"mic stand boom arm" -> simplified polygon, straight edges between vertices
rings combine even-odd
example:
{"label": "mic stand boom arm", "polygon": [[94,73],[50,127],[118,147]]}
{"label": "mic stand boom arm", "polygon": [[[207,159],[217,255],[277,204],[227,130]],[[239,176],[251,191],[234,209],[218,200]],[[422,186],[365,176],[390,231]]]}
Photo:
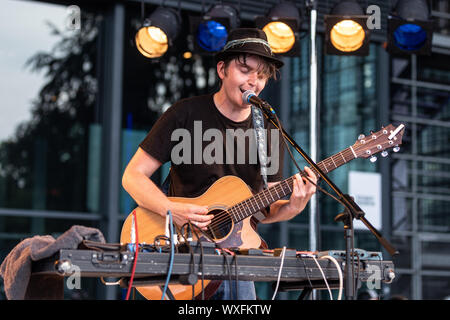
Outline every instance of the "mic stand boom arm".
{"label": "mic stand boom arm", "polygon": [[266,104],[260,106],[263,111],[263,113],[266,117],[276,128],[280,130],[285,138],[304,159],[334,191],[342,202],[341,202],[351,213],[353,218],[361,220],[380,242],[391,256],[398,254],[398,251],[377,231],[375,227],[371,225],[369,221],[364,217],[364,213],[360,207],[356,204],[352,198],[348,195],[343,194],[341,190],[328,178],[316,164],[289,135],[284,129],[279,127],[274,115],[274,111],[270,105]]}
{"label": "mic stand boom arm", "polygon": [[275,112],[267,102],[256,105],[262,109],[264,115],[283,135],[292,146],[306,161],[325,182],[332,188],[339,198],[341,204],[345,206],[345,211],[336,217],[336,221],[341,220],[343,221],[346,235],[346,262],[345,266],[346,274],[346,297],[349,299],[354,299],[354,291],[352,278],[350,271],[350,265],[352,265],[350,254],[351,243],[353,235],[350,229],[353,229],[352,224],[352,220],[355,218],[361,220],[370,231],[378,240],[381,244],[391,256],[397,255],[398,252],[378,231],[364,216],[364,212],[362,210],[348,194],[344,194],[322,171],[316,164],[289,135],[283,128],[279,126],[275,116]]}

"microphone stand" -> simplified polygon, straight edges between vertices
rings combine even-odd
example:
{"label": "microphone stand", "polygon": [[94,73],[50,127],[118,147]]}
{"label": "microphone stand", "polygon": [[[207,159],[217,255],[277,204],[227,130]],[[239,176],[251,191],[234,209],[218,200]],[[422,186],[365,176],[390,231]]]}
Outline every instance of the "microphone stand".
{"label": "microphone stand", "polygon": [[388,242],[364,216],[365,215],[363,211],[348,194],[344,194],[322,171],[318,166],[285,131],[284,128],[279,126],[273,108],[266,102],[261,99],[263,103],[255,105],[261,108],[265,116],[283,135],[291,145],[308,163],[315,171],[334,191],[337,195],[340,201],[339,201],[345,208],[344,212],[336,216],[335,221],[342,221],[344,224],[346,245],[345,278],[345,294],[346,300],[355,300],[354,273],[351,271],[353,266],[353,259],[354,259],[352,250],[354,237],[353,232],[353,219],[360,219],[364,224],[383,246],[391,256],[397,255],[398,251]]}

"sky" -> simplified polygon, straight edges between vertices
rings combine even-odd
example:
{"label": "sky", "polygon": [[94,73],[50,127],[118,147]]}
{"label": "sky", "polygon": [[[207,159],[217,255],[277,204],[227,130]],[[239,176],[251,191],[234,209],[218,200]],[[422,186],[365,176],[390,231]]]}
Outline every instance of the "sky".
{"label": "sky", "polygon": [[33,99],[37,97],[40,89],[45,82],[43,73],[31,72],[30,68],[25,66],[26,61],[38,51],[50,51],[59,38],[50,34],[50,30],[45,21],[50,21],[61,29],[65,28],[68,12],[65,6],[49,4],[31,1],[13,0],[2,0],[0,12],[0,142],[10,137],[19,123],[29,120]]}

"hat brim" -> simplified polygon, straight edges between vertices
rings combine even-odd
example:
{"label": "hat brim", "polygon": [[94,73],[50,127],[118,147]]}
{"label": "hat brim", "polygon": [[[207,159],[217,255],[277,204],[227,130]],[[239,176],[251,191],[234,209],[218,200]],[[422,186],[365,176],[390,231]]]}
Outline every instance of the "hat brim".
{"label": "hat brim", "polygon": [[260,57],[275,65],[278,69],[284,66],[284,62],[281,60],[273,56],[261,54],[261,52],[259,51],[248,49],[232,49],[230,50],[218,52],[215,56],[216,63],[225,60],[228,56],[232,55],[247,54],[255,55]]}

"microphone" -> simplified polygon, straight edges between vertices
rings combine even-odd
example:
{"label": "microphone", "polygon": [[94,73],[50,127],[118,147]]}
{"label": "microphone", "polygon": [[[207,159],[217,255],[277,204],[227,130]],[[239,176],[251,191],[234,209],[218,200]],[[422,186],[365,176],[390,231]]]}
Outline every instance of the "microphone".
{"label": "microphone", "polygon": [[253,91],[249,90],[248,90],[243,93],[242,98],[243,102],[246,103],[252,104],[260,108],[267,113],[270,114],[270,113],[275,114],[275,112],[269,104],[265,101],[257,96],[256,95]]}

